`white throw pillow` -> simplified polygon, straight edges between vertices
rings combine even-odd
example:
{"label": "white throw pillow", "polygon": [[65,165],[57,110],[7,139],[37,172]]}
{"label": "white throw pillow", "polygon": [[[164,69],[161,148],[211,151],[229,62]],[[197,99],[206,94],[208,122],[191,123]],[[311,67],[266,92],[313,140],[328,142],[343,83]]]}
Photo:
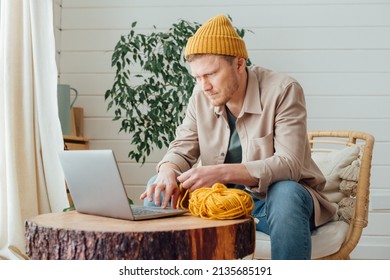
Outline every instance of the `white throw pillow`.
{"label": "white throw pillow", "polygon": [[328,152],[313,152],[312,157],[315,162],[324,175],[326,179],[326,183],[324,191],[326,193],[337,191],[339,191],[339,186],[341,181],[340,174],[341,170],[352,163],[353,161],[357,159],[360,150],[358,146],[354,144],[354,146],[349,147],[339,150]]}

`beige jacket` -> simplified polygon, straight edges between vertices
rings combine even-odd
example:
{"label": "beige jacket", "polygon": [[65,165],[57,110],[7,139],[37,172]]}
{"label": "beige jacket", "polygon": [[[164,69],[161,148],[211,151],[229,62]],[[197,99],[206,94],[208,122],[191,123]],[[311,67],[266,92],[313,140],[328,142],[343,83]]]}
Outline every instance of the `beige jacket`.
{"label": "beige jacket", "polygon": [[[317,226],[329,221],[335,214],[337,208],[319,193],[325,187],[325,178],[312,159],[307,136],[305,100],[303,90],[297,81],[286,75],[278,73],[259,67],[248,67],[248,81],[245,99],[242,109],[237,119],[236,127],[242,146],[242,162],[251,174],[259,183],[255,186],[245,186],[261,198],[265,198],[269,185],[279,180],[293,180],[299,182],[307,188],[313,197],[315,210],[315,222]],[[177,165],[183,172],[189,169],[200,160],[203,166],[223,163],[228,149],[230,135],[225,106],[213,107],[199,88],[195,88],[189,102],[184,121],[177,129],[176,138],[171,144],[166,154],[156,168],[165,162],[171,162]]]}

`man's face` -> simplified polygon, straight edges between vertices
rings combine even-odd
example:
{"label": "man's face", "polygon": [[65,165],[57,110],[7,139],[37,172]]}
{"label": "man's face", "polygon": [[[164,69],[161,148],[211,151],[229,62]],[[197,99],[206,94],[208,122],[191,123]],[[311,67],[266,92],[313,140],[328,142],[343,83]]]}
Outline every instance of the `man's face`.
{"label": "man's face", "polygon": [[189,63],[192,74],[196,79],[197,83],[201,86],[206,96],[213,106],[217,106],[226,105],[233,96],[239,87],[239,77],[237,69],[237,59],[234,59],[232,64],[222,57],[214,55],[206,55],[197,58]]}

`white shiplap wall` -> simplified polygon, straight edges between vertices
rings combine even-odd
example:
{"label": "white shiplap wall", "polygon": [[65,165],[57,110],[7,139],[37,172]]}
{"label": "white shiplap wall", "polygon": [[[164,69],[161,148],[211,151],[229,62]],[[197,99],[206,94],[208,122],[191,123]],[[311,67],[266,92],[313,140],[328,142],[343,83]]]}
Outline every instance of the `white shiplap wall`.
{"label": "white shiplap wall", "polygon": [[371,133],[376,137],[372,174],[371,207],[369,223],[357,248],[351,256],[356,259],[390,259],[390,118],[390,1],[350,0],[273,0],[219,0],[215,1],[151,0],[55,0],[55,19],[58,56],[59,81],[76,87],[80,94],[75,106],[84,107],[85,135],[90,138],[91,149],[114,149],[129,194],[136,202],[149,177],[154,174],[155,165],[165,151],[156,151],[143,167],[127,158],[129,149],[128,135],[118,134],[119,123],[111,121],[113,111],[107,112],[103,93],[112,86],[113,74],[110,62],[112,51],[121,34],[125,34],[133,21],[138,21],[138,28],[144,32],[150,31],[154,25],[161,29],[166,29],[180,18],[200,22],[220,13],[232,15],[234,25],[252,30],[255,34],[247,33],[246,39],[250,57],[253,63],[276,70],[289,73],[300,81],[305,90],[309,117],[309,130],[320,129],[354,129]]}

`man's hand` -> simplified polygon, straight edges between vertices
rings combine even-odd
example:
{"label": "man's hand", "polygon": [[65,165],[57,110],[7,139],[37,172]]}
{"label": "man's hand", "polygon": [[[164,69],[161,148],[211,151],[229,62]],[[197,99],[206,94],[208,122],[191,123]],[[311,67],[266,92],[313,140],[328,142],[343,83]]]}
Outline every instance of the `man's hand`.
{"label": "man's hand", "polygon": [[180,175],[177,179],[182,184],[183,188],[187,189],[191,192],[197,189],[204,187],[210,187],[216,183],[224,183],[224,180],[222,172],[222,165],[217,165],[213,166],[203,166],[191,169],[187,171]]}
{"label": "man's hand", "polygon": [[161,166],[155,182],[149,186],[148,190],[141,194],[140,199],[143,199],[147,198],[149,202],[153,202],[153,195],[154,197],[154,202],[156,205],[160,205],[160,201],[162,194],[164,195],[162,199],[161,206],[162,208],[166,208],[171,201],[171,206],[176,209],[176,205],[179,194],[179,190],[177,182],[177,169],[176,165],[173,165],[168,163]]}
{"label": "man's hand", "polygon": [[197,189],[204,187],[212,187],[215,183],[228,184],[230,183],[235,184],[246,185],[250,186],[257,185],[258,182],[250,175],[246,168],[243,164],[218,164],[220,165],[207,166],[203,166],[191,169],[187,171],[180,175],[177,179],[182,184],[183,188],[187,189],[191,192]]}

